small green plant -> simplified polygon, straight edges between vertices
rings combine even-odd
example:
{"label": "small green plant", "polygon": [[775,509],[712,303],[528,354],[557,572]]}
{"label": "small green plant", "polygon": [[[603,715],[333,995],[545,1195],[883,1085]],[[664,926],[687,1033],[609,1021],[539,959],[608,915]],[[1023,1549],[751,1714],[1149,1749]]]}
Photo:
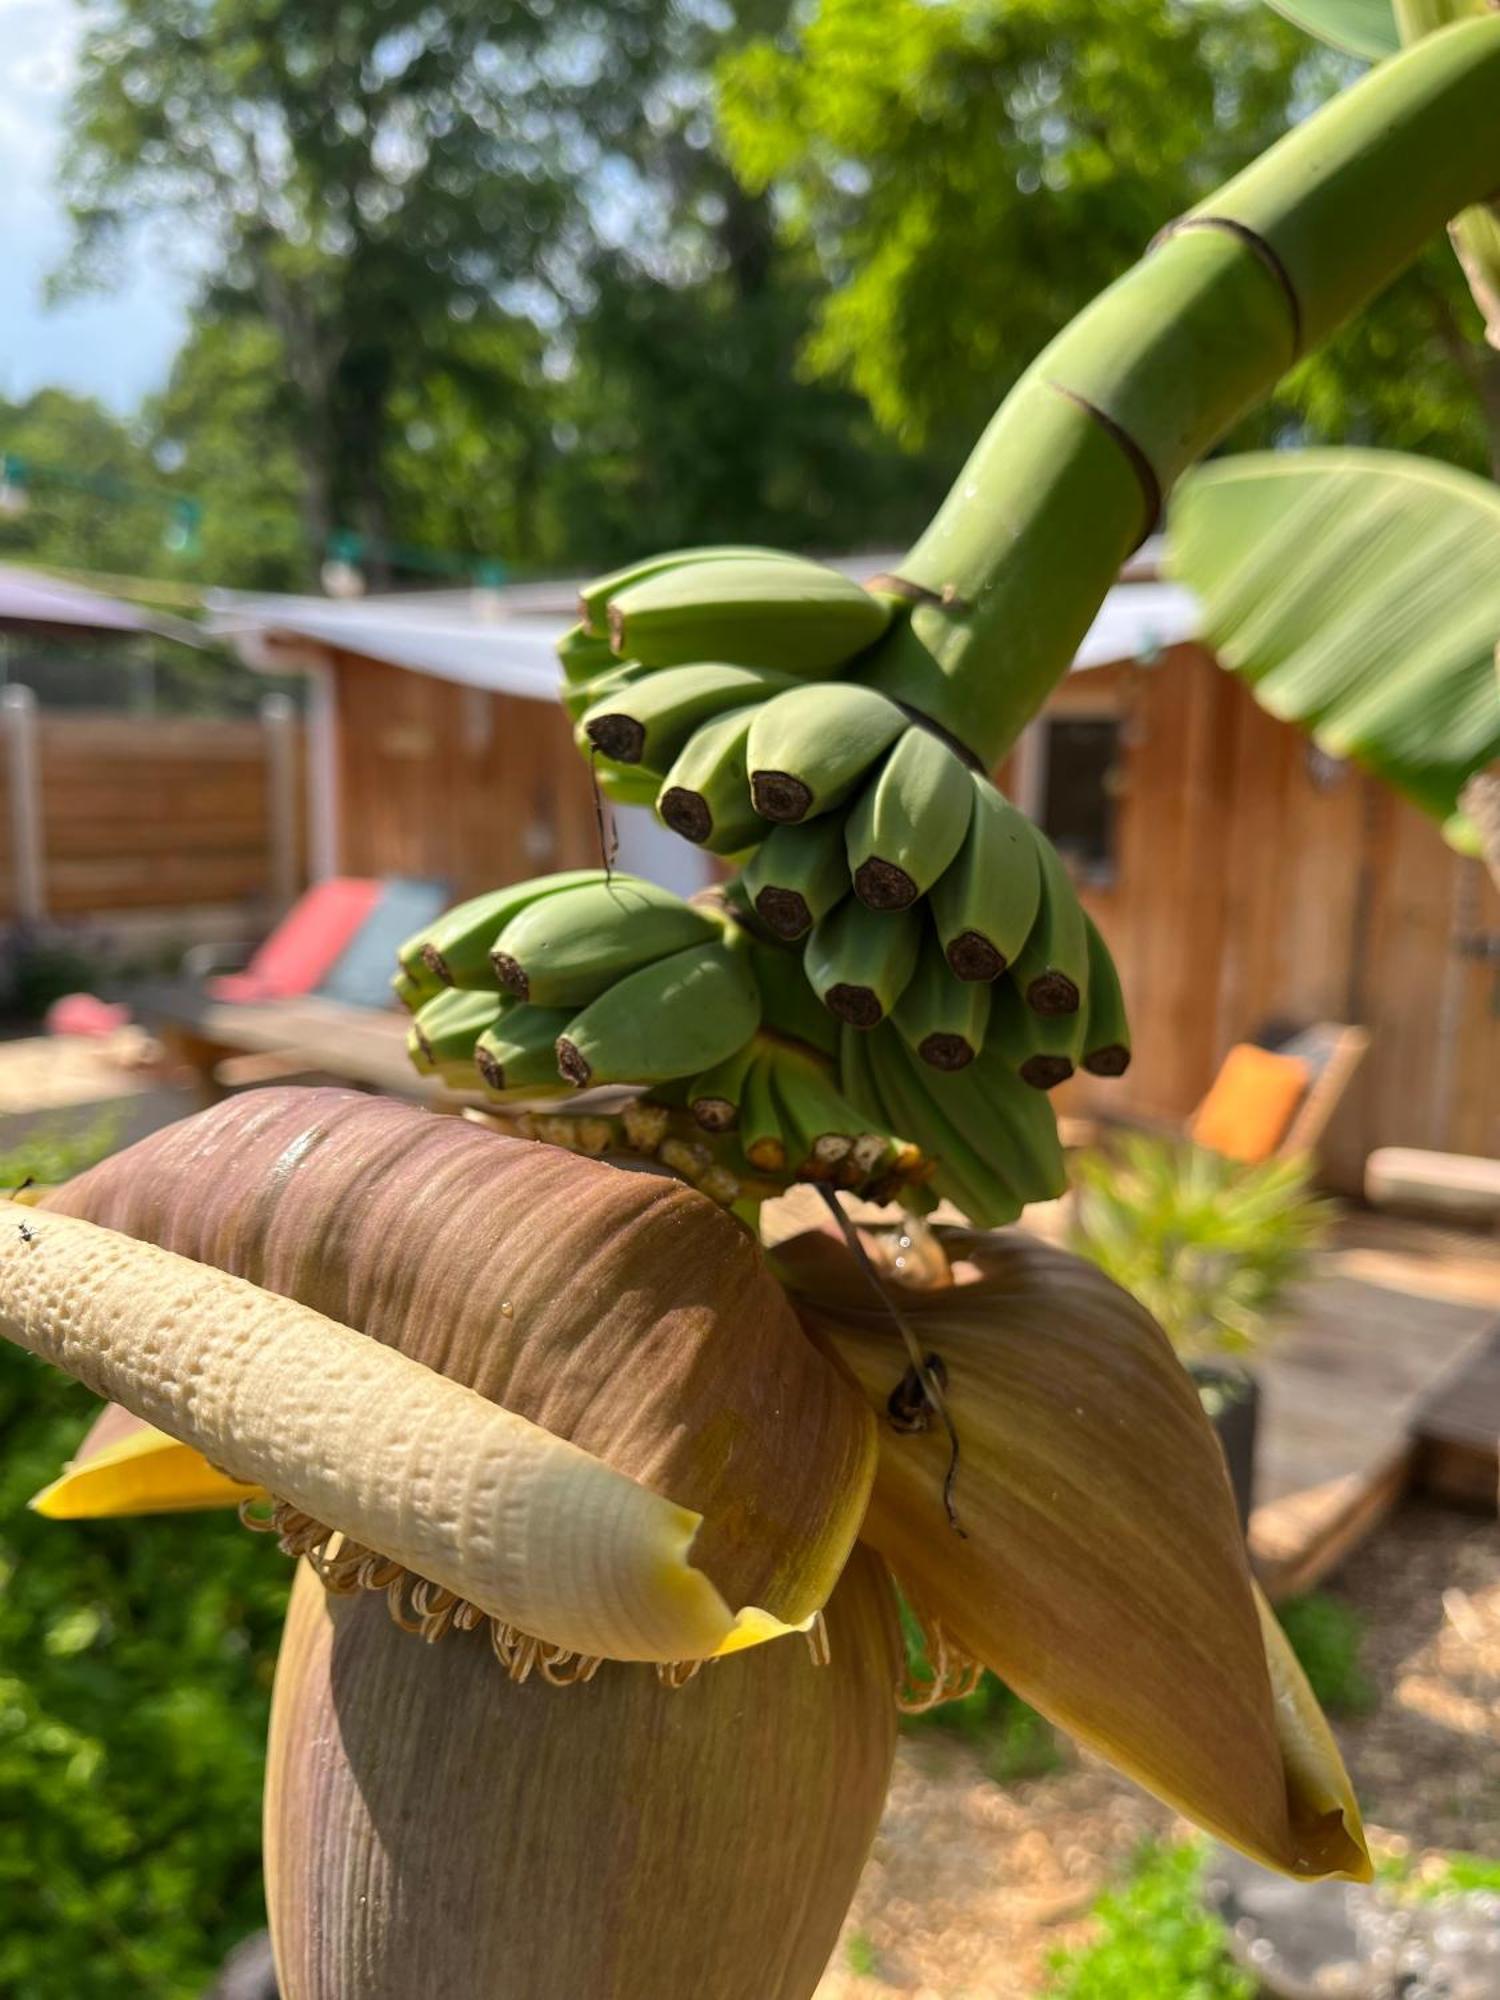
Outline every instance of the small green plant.
{"label": "small green plant", "polygon": [[62,1123],[40,1125],[0,1154],[0,1191],[11,1191],[28,1182],[43,1186],[57,1185],[102,1159],[116,1147],[120,1133],[119,1116],[106,1112],[82,1129],[71,1128]]}
{"label": "small green plant", "polygon": [[847,1939],[845,1945],[845,1959],[849,1970],[857,1976],[866,1977],[879,1976],[879,1956],[871,1938],[862,1931],[855,1931]]}
{"label": "small green plant", "polygon": [[1184,1359],[1198,1360],[1245,1353],[1260,1343],[1292,1285],[1305,1276],[1330,1227],[1333,1205],[1311,1193],[1309,1163],[1294,1158],[1247,1165],[1177,1140],[1133,1133],[1112,1149],[1081,1154],[1074,1162],[1076,1192],[1069,1247],[1091,1260],[1153,1312]]}
{"label": "small green plant", "polygon": [[1278,1617],[1321,1705],[1334,1715],[1355,1716],[1367,1713],[1376,1705],[1376,1689],[1360,1663],[1366,1622],[1354,1608],[1326,1593],[1317,1592],[1278,1604]]}
{"label": "small green plant", "polygon": [[1050,2000],[1254,2000],[1256,1984],[1229,1959],[1223,1925],[1204,1907],[1198,1890],[1204,1852],[1197,1842],[1173,1846],[1149,1845],[1137,1856],[1129,1879],[1121,1889],[1101,1898],[1094,1912],[1100,1933],[1091,1945],[1053,1957],[1046,1992]]}

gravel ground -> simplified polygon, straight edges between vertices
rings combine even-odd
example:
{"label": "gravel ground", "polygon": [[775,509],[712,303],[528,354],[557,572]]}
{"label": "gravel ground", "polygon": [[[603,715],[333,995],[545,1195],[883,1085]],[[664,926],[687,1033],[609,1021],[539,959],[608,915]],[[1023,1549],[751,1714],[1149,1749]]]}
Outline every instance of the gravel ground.
{"label": "gravel ground", "polygon": [[[818,2000],[875,2000],[898,1993],[916,2000],[1028,2000],[1044,1990],[1049,1955],[1087,1940],[1089,1909],[1098,1892],[1124,1870],[1135,1847],[1149,1835],[1187,1830],[1174,1817],[1093,1759],[1074,1756],[1062,1773],[1027,1784],[1000,1787],[985,1777],[963,1741],[923,1736],[903,1738],[887,1810],[840,1948],[818,1991]],[[1500,1854],[1500,1532],[1495,1522],[1414,1503],[1403,1510],[1327,1585],[1368,1621],[1363,1665],[1380,1693],[1371,1715],[1338,1727],[1368,1819],[1382,1849],[1456,1848]]]}

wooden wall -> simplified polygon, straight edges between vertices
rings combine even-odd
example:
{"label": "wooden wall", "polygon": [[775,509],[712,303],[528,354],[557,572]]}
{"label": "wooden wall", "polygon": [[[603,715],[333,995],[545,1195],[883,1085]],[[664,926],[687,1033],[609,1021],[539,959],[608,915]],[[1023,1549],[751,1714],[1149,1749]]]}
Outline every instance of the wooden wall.
{"label": "wooden wall", "polygon": [[1371,1051],[1326,1142],[1327,1167],[1334,1184],[1356,1190],[1370,1149],[1395,1144],[1492,1155],[1500,1152],[1500,966],[1462,951],[1462,940],[1500,932],[1500,900],[1480,865],[1454,856],[1428,820],[1370,777],[1318,758],[1298,731],[1267,716],[1241,687],[1196,648],[1180,648],[1154,668],[1128,667],[1075,675],[1058,691],[1049,712],[1118,713],[1123,725],[1117,879],[1084,895],[1120,959],[1137,1047],[1131,1072],[1117,1085],[1081,1080],[1059,1098],[1060,1107],[1182,1118],[1202,1096],[1226,1048],[1274,1019],[1349,1021],[1371,1029]]}
{"label": "wooden wall", "polygon": [[[37,827],[46,920],[65,920],[123,911],[174,911],[193,907],[273,903],[278,889],[267,728],[259,721],[44,712],[35,715],[30,738],[39,804]],[[17,917],[7,760],[0,758],[0,922]],[[278,834],[292,846],[292,890],[302,881],[302,783],[296,725],[288,724],[288,749],[300,766],[285,792],[294,803],[296,823]]]}
{"label": "wooden wall", "polygon": [[349,873],[427,876],[448,879],[459,898],[511,880],[596,862],[598,842],[592,787],[560,707],[464,687],[355,656],[335,654],[338,758],[340,867]]}

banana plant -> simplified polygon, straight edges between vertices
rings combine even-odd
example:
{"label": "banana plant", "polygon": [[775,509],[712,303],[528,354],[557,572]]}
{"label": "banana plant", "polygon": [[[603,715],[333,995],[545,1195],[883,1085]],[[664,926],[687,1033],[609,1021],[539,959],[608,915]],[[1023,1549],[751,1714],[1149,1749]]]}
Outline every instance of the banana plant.
{"label": "banana plant", "polygon": [[[1055,856],[983,776],[1047,696],[1125,556],[1179,474],[1265,387],[1500,178],[1500,16],[1450,26],[1380,68],[1190,216],[1047,350],[1007,400],[930,527],[896,573],[865,589],[769,551],[671,557],[593,587],[563,657],[582,738],[616,797],[650,796],[687,837],[778,857],[704,906],[605,873],[476,898],[409,946],[397,974],[418,1065],[489,1090],[499,1117],[535,1120],[525,1139],[343,1092],[257,1091],[153,1137],[35,1204],[0,1206],[0,1332],[114,1403],[37,1506],[54,1517],[231,1503],[301,1562],[277,1679],[267,1793],[268,1901],[285,2000],[405,2000],[422,1991],[636,2000],[808,2000],[836,1936],[885,1793],[898,1699],[894,1580],[925,1621],[934,1676],[905,1699],[943,1700],[985,1665],[1150,1787],[1259,1860],[1299,1877],[1369,1874],[1356,1802],[1317,1707],[1250,1578],[1217,1443],[1158,1326],[1096,1271],[1044,1246],[962,1230],[945,1237],[949,1282],[923,1291],[849,1225],[761,1253],[742,1170],[915,1199],[950,1187],[972,1217],[1011,1216],[1059,1170],[1047,1085],[1079,1063],[1117,1074],[1130,1052],[1117,979]],[[539,1142],[563,1092],[624,1081],[640,1089],[589,1104],[575,1152]],[[606,1162],[620,1132],[649,1160]]]}
{"label": "banana plant", "polygon": [[[903,1336],[844,1241],[815,1231],[780,1247],[773,1268],[738,1224],[681,1183],[588,1161],[349,1091],[276,1088],[247,1094],[146,1139],[33,1205],[0,1209],[0,1333],[117,1401],[36,1507],[56,1519],[234,1504],[300,1562],[275,1684],[266,1801],[267,1901],[283,2000],[408,2000],[418,1992],[654,2000],[808,2000],[833,1946],[885,1798],[899,1710],[963,1691],[981,1662],[1143,1784],[1267,1865],[1303,1878],[1370,1873],[1358,1811],[1325,1722],[1250,1574],[1215,1436],[1159,1327],[1093,1266],[1026,1239],[950,1233],[957,1283],[903,1294],[903,1311],[965,1444],[955,1491],[946,1441],[914,1386]],[[934,1676],[903,1689],[894,1579],[923,1619]]]}
{"label": "banana plant", "polygon": [[1327,754],[1359,762],[1441,823],[1449,842],[1465,854],[1482,852],[1481,832],[1466,804],[1471,783],[1500,760],[1500,490],[1476,476],[1408,455],[1362,450],[1309,450],[1238,455],[1196,470],[1180,487],[1169,522],[1168,566],[1202,601],[1204,637],[1272,715],[1304,727]]}

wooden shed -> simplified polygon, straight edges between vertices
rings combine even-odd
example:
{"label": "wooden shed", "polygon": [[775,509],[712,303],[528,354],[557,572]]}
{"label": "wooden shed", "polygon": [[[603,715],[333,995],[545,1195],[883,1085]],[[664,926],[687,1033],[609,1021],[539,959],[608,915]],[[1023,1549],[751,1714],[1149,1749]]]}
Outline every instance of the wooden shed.
{"label": "wooden shed", "polygon": [[[1079,1079],[1060,1094],[1061,1107],[1178,1120],[1192,1111],[1229,1046],[1276,1025],[1344,1020],[1370,1029],[1371,1051],[1329,1133],[1324,1158],[1333,1184],[1357,1192],[1369,1151],[1393,1145],[1500,1155],[1500,901],[1480,866],[1453,855],[1431,823],[1374,780],[1317,752],[1297,730],[1268,717],[1192,638],[1197,608],[1145,566],[1113,591],[1073,670],[998,775],[1002,785],[1057,841],[1120,962],[1135,1025],[1136,1059],[1120,1083]],[[321,599],[239,602],[225,612],[248,656],[310,671],[309,814],[314,870],[446,876],[459,896],[520,875],[589,863],[600,850],[593,794],[556,697],[555,639],[571,612],[570,586],[536,586],[508,593],[501,608],[455,596],[336,604]],[[711,863],[639,811],[618,814],[621,863],[687,892],[706,878]]]}

